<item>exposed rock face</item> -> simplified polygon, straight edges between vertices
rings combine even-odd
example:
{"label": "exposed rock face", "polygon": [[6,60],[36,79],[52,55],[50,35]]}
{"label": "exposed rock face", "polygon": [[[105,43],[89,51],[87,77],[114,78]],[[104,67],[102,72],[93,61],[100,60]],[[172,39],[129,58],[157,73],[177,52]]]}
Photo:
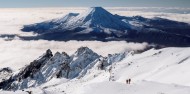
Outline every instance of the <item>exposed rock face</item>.
{"label": "exposed rock face", "polygon": [[[48,49],[45,54],[44,54],[37,59],[30,63],[31,64],[27,66],[17,74],[12,76],[7,80],[4,81],[0,83],[0,88],[8,90],[15,90],[21,88],[22,88],[27,85],[23,83],[22,82],[27,80],[31,78],[34,78],[35,74],[38,73],[39,70],[47,63],[49,59],[53,56],[51,50]],[[23,84],[21,85],[20,86],[22,87],[19,87],[19,84]]]}
{"label": "exposed rock face", "polygon": [[29,66],[28,66],[16,76],[18,76],[18,79],[25,79],[29,77],[33,78],[34,74],[40,70],[49,60],[53,55],[52,54],[51,50],[48,49],[45,54],[40,57],[38,58],[40,59],[35,60],[32,62],[31,62]]}
{"label": "exposed rock face", "polygon": [[[108,66],[115,62],[121,61],[125,56],[125,54],[120,54],[108,55],[108,57],[103,57],[94,52],[90,49],[87,47],[80,47],[74,54],[70,56],[66,53],[64,52],[62,53],[56,52],[53,56],[51,50],[47,50],[46,53],[41,56],[37,59],[32,62],[17,74],[14,75],[7,80],[4,81],[0,83],[0,87],[1,89],[10,90],[15,90],[38,86],[50,80],[54,77],[61,78],[65,78],[69,79],[78,78],[78,79],[82,77],[87,73],[85,72],[93,67],[99,67],[95,65],[99,64],[104,63],[103,69]],[[103,60],[100,59],[104,58],[103,59]]]}
{"label": "exposed rock face", "polygon": [[1,82],[8,79],[12,74],[13,70],[12,72],[12,68],[11,70],[8,66],[7,68],[4,68],[0,69],[0,82]]}

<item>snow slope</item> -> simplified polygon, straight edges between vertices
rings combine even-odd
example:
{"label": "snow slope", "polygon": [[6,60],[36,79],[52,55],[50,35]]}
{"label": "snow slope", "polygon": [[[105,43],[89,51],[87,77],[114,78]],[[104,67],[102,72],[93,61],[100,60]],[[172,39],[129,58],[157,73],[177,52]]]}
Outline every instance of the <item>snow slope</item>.
{"label": "snow slope", "polygon": [[[163,48],[165,49],[157,50],[153,50],[153,49],[139,55],[133,56],[135,57],[130,57],[127,59],[121,62],[120,64],[123,64],[123,66],[128,66],[127,68],[117,67],[120,71],[119,73],[115,73],[115,79],[117,79],[119,81],[125,81],[126,77],[130,78],[134,78],[133,79],[134,82],[142,79],[150,81],[154,81],[162,83],[174,84],[178,84],[190,86],[188,76],[189,78],[190,74],[189,72],[184,72],[188,70],[189,60],[190,60],[189,57],[190,55],[186,52],[189,52],[189,49],[179,48]],[[125,71],[123,74],[122,71]],[[122,76],[122,75],[126,75],[127,76]]]}
{"label": "snow slope", "polygon": [[83,87],[81,91],[84,91],[80,93],[83,94],[178,94],[182,93],[185,94],[189,94],[190,90],[190,88],[189,87],[173,85],[164,84],[152,82],[151,82],[144,81],[140,82],[136,84],[128,85],[120,83],[114,82],[106,82],[90,84]]}
{"label": "snow slope", "polygon": [[[61,90],[59,91],[64,90],[70,94],[117,94],[140,94],[138,93],[145,94],[179,94],[183,93],[184,94],[188,94],[190,93],[189,74],[190,73],[188,68],[189,64],[189,58],[190,54],[188,53],[190,50],[189,48],[166,48],[158,50],[152,49],[143,53],[139,54],[129,54],[125,59],[120,62],[113,64],[112,65],[112,69],[110,74],[109,71],[96,71],[96,69],[95,68],[89,71],[89,75],[84,76],[83,79],[75,80],[74,80],[69,83],[67,83],[69,86],[64,89],[61,88],[64,84],[49,88],[50,92],[52,90],[58,90],[54,88],[57,88]],[[133,79],[132,80],[132,85],[128,85],[124,82],[129,78]],[[74,93],[71,88],[74,88],[72,87],[79,88]],[[112,76],[114,80],[110,82],[106,82],[109,81],[110,76]]]}
{"label": "snow slope", "polygon": [[[182,48],[168,47],[170,48],[165,48],[157,50],[155,49],[151,49],[145,52],[136,54],[132,52],[125,54],[126,57],[122,60],[107,66],[102,70],[99,69],[98,63],[94,64],[93,66],[89,66],[87,72],[83,75],[73,79],[67,80],[64,78],[56,78],[54,77],[49,81],[37,87],[25,89],[25,91],[15,91],[23,94],[27,91],[38,92],[38,94],[46,94],[44,93],[51,94],[117,94],[140,94],[138,93],[145,94],[182,94],[180,93],[186,94],[190,94],[190,83],[189,79],[190,75],[189,64],[190,57],[189,59],[190,53],[189,55],[190,48]],[[132,79],[131,84],[126,84],[126,79],[130,79],[128,78]],[[7,94],[12,92],[2,91],[0,93]]]}

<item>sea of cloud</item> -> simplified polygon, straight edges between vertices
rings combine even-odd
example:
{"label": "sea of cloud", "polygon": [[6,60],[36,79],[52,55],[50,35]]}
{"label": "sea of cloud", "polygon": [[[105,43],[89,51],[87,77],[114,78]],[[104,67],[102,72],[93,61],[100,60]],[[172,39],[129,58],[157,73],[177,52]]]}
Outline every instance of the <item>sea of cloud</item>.
{"label": "sea of cloud", "polygon": [[80,47],[88,47],[98,54],[103,56],[107,56],[109,54],[119,53],[134,50],[141,50],[145,49],[148,45],[147,43],[130,43],[123,41],[102,42],[96,41],[70,41],[66,42],[50,41],[43,40],[33,41],[25,41],[19,40],[5,41],[2,39],[0,39],[0,68],[7,67],[11,67],[15,70],[16,70],[28,64],[32,61],[37,58],[44,53],[47,49],[51,49],[53,53],[57,52],[57,51],[61,52],[65,52],[69,54],[70,55],[74,54],[75,51]]}
{"label": "sea of cloud", "polygon": [[[44,53],[47,49],[51,49],[54,53],[58,51],[61,52],[66,52],[71,55],[72,54],[80,47],[82,46],[86,46],[101,55],[106,56],[107,54],[111,54],[118,53],[131,50],[141,50],[146,48],[148,44],[146,43],[130,43],[123,41],[102,42],[96,41],[70,41],[66,42],[50,41],[43,40],[33,41],[24,41],[17,39],[10,41],[5,41],[4,39],[0,39],[0,68],[5,67],[10,67],[14,69],[15,70],[17,70],[25,65],[29,64],[32,61]],[[39,22],[63,16],[70,12],[79,13],[83,12],[84,10],[88,8],[37,8],[15,9],[8,9],[4,8],[6,9],[0,9],[0,34],[16,34],[24,36],[33,35],[32,33],[25,33],[20,31],[21,28],[26,24],[30,24]],[[155,17],[159,17],[166,18],[178,21],[182,21],[185,22],[190,23],[190,14],[187,13],[189,12],[169,12],[147,11],[143,11],[143,8],[137,9],[139,8],[105,8],[109,11],[114,14],[117,14],[125,16],[134,16],[138,15],[143,16],[149,18]],[[185,11],[186,11],[190,9],[186,9]]]}

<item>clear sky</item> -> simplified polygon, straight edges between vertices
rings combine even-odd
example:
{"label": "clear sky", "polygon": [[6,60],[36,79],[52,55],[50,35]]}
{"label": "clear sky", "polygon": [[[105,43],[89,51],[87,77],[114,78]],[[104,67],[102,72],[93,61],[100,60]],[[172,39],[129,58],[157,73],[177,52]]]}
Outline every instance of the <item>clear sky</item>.
{"label": "clear sky", "polygon": [[190,9],[190,0],[0,0],[0,7],[10,8],[19,7],[53,7],[88,7],[95,6],[112,7],[189,7]]}

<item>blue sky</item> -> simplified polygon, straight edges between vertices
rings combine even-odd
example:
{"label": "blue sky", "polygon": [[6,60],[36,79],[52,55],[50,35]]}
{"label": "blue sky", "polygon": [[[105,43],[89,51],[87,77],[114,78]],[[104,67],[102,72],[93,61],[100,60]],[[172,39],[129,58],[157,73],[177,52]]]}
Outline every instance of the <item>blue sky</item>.
{"label": "blue sky", "polygon": [[0,0],[0,7],[4,7],[8,8],[15,7],[88,7],[95,6],[112,7],[190,7],[190,0]]}

